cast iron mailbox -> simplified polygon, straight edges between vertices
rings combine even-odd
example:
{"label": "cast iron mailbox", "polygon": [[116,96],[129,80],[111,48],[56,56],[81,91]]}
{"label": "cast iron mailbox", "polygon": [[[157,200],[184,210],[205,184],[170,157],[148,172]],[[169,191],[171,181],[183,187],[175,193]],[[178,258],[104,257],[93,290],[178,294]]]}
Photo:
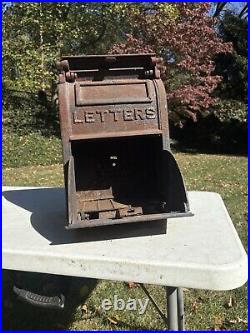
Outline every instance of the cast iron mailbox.
{"label": "cast iron mailbox", "polygon": [[162,220],[172,217],[191,215],[183,180],[177,164],[170,151],[167,103],[164,85],[160,77],[160,62],[153,54],[129,54],[127,55],[105,55],[71,56],[63,57],[57,65],[59,76],[58,90],[61,133],[63,150],[65,184],[67,204],[68,222],[68,228],[80,228],[134,222]]}

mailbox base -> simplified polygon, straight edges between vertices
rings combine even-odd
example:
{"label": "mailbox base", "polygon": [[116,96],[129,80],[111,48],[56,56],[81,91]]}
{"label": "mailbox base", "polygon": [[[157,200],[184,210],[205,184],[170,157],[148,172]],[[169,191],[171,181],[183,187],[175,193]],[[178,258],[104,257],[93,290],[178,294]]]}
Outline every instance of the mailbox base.
{"label": "mailbox base", "polygon": [[115,220],[108,219],[104,220],[96,219],[94,220],[75,223],[70,224],[65,228],[67,229],[86,228],[98,226],[105,226],[117,224],[133,223],[150,222],[157,221],[161,221],[159,220],[165,221],[169,218],[184,217],[190,217],[194,215],[189,211],[190,212],[180,213],[169,213],[159,214],[145,215],[133,217],[129,217],[121,219],[113,219]]}

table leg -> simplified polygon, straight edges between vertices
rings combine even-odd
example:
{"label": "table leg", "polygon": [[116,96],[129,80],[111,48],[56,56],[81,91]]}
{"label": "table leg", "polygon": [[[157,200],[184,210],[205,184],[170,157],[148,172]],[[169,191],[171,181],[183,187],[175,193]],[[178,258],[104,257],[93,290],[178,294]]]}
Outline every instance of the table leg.
{"label": "table leg", "polygon": [[178,331],[178,319],[177,300],[177,288],[175,287],[167,287],[167,311],[168,325],[168,329],[172,331]]}
{"label": "table leg", "polygon": [[184,308],[184,299],[183,290],[182,288],[178,288],[177,291],[177,297],[178,315],[178,322],[179,330],[184,331],[185,329],[185,325]]}
{"label": "table leg", "polygon": [[183,292],[181,288],[171,287],[167,286],[169,287],[166,287],[167,297],[167,311],[168,325],[168,329],[172,331],[184,330],[184,307],[183,296]]}

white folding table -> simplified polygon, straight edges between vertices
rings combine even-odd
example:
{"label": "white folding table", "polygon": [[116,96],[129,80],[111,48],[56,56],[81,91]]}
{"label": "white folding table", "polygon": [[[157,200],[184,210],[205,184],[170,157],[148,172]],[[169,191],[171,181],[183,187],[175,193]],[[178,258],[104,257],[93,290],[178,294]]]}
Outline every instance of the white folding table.
{"label": "white folding table", "polygon": [[2,227],[3,233],[2,255],[3,269],[37,272],[70,276],[135,282],[167,286],[167,301],[169,329],[174,330],[183,329],[183,305],[181,287],[214,290],[229,290],[242,286],[247,280],[247,256],[222,200],[219,194],[210,192],[188,192],[191,210],[195,215],[191,217],[174,218],[167,221],[142,222],[138,224],[114,225],[89,229],[65,230],[66,221],[65,197],[63,188],[19,187],[3,187],[3,223]]}

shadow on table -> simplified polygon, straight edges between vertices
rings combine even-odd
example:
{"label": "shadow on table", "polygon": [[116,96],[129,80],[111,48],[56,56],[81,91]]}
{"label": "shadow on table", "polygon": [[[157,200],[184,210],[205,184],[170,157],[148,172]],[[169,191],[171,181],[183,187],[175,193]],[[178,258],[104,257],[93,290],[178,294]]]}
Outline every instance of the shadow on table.
{"label": "shadow on table", "polygon": [[[22,190],[13,190],[3,191],[2,195],[8,201],[31,212],[31,223],[34,229],[44,237],[50,241],[52,245],[66,244],[80,242],[102,241],[104,240],[137,237],[153,235],[166,234],[167,230],[167,225],[166,221],[159,221],[143,222],[119,225],[114,225],[88,229],[65,230],[66,220],[65,193],[63,188],[39,188],[31,189],[27,188]],[[17,216],[16,224],[20,223]]]}

